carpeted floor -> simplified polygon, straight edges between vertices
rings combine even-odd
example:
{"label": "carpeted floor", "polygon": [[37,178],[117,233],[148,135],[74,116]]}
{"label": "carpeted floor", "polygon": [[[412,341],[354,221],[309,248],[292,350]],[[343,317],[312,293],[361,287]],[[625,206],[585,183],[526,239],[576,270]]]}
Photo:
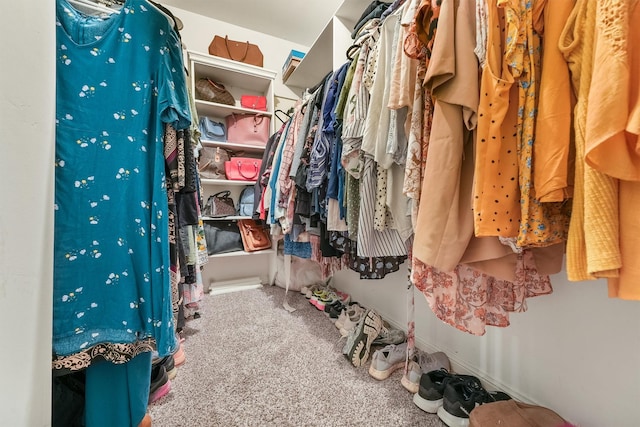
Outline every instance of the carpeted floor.
{"label": "carpeted floor", "polygon": [[282,308],[283,289],[266,285],[262,288],[214,296],[206,295],[200,309],[201,318],[189,321],[186,326],[184,347],[187,360],[172,383],[172,392],[149,407],[154,427],[273,426],[409,426],[444,427],[437,416],[424,413],[413,404],[411,394],[401,386],[401,369],[384,381],[377,381],[368,374],[368,364],[359,368],[353,367],[341,353],[344,340],[339,342],[339,334],[329,319],[297,292],[290,292],[289,302],[297,311],[290,314]]}

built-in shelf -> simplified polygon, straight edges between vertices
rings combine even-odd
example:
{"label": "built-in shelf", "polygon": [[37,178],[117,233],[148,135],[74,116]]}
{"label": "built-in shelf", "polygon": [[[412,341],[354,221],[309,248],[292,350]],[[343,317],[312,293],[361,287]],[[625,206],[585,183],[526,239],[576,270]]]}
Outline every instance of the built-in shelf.
{"label": "built-in shelf", "polygon": [[216,141],[212,141],[201,139],[201,143],[205,146],[216,147],[220,147],[232,151],[236,151],[255,152],[262,153],[265,149],[265,145],[258,145],[242,144],[223,141],[223,142]]}
{"label": "built-in shelf", "polygon": [[[224,123],[226,117],[232,114],[259,114],[270,120],[269,135],[274,132],[274,84],[277,73],[267,69],[197,52],[187,51],[189,82],[194,98],[194,108],[198,118],[207,117]],[[201,272],[203,282],[212,284],[233,281],[247,282],[253,285],[261,283],[271,283],[275,275],[276,251],[272,249],[254,252],[238,251],[213,255],[209,256],[209,265],[205,264]],[[256,181],[217,179],[207,179],[200,179],[203,200],[222,190],[227,190],[236,205],[240,199],[245,189],[255,186]],[[245,144],[234,140],[227,142],[209,141],[201,135],[201,146],[214,147],[221,147],[228,150],[230,155],[262,159],[267,141],[262,144]],[[233,97],[235,101],[233,105],[222,104],[203,100],[196,89],[197,82],[201,79],[208,79],[222,85]],[[241,107],[242,95],[264,96],[266,100],[266,111]],[[225,217],[204,217],[203,220],[212,225],[219,221],[236,221],[252,218],[249,216],[232,215]],[[241,258],[247,256],[256,256],[256,258]],[[222,262],[214,260],[222,258]]]}
{"label": "built-in shelf", "polygon": [[319,35],[298,66],[291,74],[284,84],[293,89],[307,89],[315,86],[330,72],[339,68],[343,63],[347,61],[346,52],[353,42],[350,35],[362,14],[372,0],[345,0],[340,6]]}
{"label": "built-in shelf", "polygon": [[257,181],[246,181],[219,179],[201,179],[202,184],[218,185],[231,186],[248,186],[255,185]]}
{"label": "built-in shelf", "polygon": [[195,102],[199,116],[215,117],[224,119],[226,117],[232,114],[259,114],[268,117],[273,117],[271,112],[252,109],[206,101],[196,99]]}
{"label": "built-in shelf", "polygon": [[269,91],[277,73],[274,71],[263,68],[202,53],[190,51],[188,52],[189,60],[193,61],[194,79],[206,77],[216,81],[224,82],[225,87],[240,87],[246,90],[263,93]]}
{"label": "built-in shelf", "polygon": [[212,255],[209,256],[210,259],[220,258],[233,257],[241,256],[258,255],[262,255],[275,254],[275,249],[266,249],[266,250],[251,252],[241,251],[237,251],[231,252]]}
{"label": "built-in shelf", "polygon": [[218,221],[233,220],[252,219],[252,217],[250,216],[226,216],[222,217],[202,217],[203,221]]}

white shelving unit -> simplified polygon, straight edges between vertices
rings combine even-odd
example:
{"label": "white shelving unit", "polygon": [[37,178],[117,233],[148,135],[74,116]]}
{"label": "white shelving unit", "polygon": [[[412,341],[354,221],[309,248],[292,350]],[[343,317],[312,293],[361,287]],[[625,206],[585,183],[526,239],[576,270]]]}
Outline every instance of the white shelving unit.
{"label": "white shelving unit", "polygon": [[[187,60],[189,75],[189,83],[195,98],[195,107],[198,118],[205,116],[225,124],[225,117],[233,114],[244,113],[261,114],[271,119],[270,134],[274,130],[274,83],[277,72],[262,68],[193,51],[187,51]],[[211,255],[202,272],[204,284],[212,290],[219,285],[238,282],[255,284],[257,278],[262,283],[272,283],[275,275],[275,249],[262,250],[264,251],[250,252],[240,251]],[[236,105],[221,104],[198,99],[195,89],[196,82],[202,78],[208,78],[215,82],[223,84],[236,100]],[[237,181],[222,179],[202,179],[203,199],[207,200],[209,195],[225,190],[230,191],[237,207],[240,194],[245,187],[254,185],[257,181]],[[222,142],[201,140],[202,146],[221,147],[232,152],[241,152],[242,156],[262,158],[265,147],[261,145],[250,145],[237,141]],[[240,106],[241,95],[258,95],[265,96],[267,100],[267,111],[262,111],[245,108]],[[224,221],[236,221],[240,219],[249,219],[250,217],[234,215],[220,218],[203,218],[205,222]]]}
{"label": "white shelving unit", "polygon": [[347,61],[346,52],[352,43],[351,34],[358,20],[372,0],[345,0],[340,6],[332,18],[328,22],[303,59],[287,80],[285,84],[293,90],[303,90],[314,86],[322,80],[329,72],[338,68]]}

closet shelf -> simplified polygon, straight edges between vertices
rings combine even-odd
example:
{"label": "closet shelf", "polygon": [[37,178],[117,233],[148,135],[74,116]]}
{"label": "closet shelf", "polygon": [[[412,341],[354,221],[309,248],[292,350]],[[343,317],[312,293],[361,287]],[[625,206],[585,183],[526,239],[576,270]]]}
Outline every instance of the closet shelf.
{"label": "closet shelf", "polygon": [[260,114],[270,118],[273,114],[271,112],[252,109],[206,101],[196,99],[195,102],[199,116],[203,116],[224,118],[232,113],[239,114]]}
{"label": "closet shelf", "polygon": [[201,179],[202,184],[218,185],[233,186],[248,186],[255,185],[256,181],[241,181],[221,179]]}
{"label": "closet shelf", "polygon": [[219,147],[233,151],[239,151],[250,152],[263,153],[265,149],[265,145],[255,145],[243,144],[228,142],[211,141],[207,140],[201,139],[202,146]]}
{"label": "closet shelf", "polygon": [[[291,74],[284,84],[293,89],[306,89],[314,86],[321,81],[323,77],[333,70],[338,69],[340,65],[347,61],[346,52],[352,42],[351,33],[363,12],[371,2],[371,0],[344,0],[312,45],[298,66]],[[386,4],[391,1],[385,0]]]}
{"label": "closet shelf", "polygon": [[224,217],[202,217],[203,221],[218,221],[237,220],[248,219],[252,219],[252,217],[250,216],[226,216]]}
{"label": "closet shelf", "polygon": [[240,251],[231,252],[212,255],[209,256],[209,260],[210,259],[241,256],[260,255],[275,254],[275,249],[267,249],[265,250],[252,252]]}
{"label": "closet shelf", "polygon": [[193,62],[193,70],[196,78],[207,77],[215,81],[219,81],[224,82],[225,86],[239,87],[245,90],[263,93],[269,91],[277,74],[275,71],[270,70],[263,68],[202,53],[189,51],[188,56],[189,60]]}

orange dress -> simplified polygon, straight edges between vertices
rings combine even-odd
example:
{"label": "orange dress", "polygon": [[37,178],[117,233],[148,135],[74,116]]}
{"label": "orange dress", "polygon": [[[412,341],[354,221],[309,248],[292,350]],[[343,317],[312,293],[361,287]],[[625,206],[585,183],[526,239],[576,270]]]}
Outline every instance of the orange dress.
{"label": "orange dress", "polygon": [[540,72],[540,37],[533,31],[534,9],[539,10],[544,3],[522,2],[515,0],[499,0],[488,4],[489,22],[487,60],[482,76],[478,131],[474,203],[475,232],[477,236],[518,237],[516,242],[519,247],[542,247],[562,243],[566,238],[569,222],[569,207],[560,203],[539,203],[533,190],[533,165],[534,133],[536,114],[537,88]]}
{"label": "orange dress", "polygon": [[537,198],[542,202],[560,202],[572,196],[573,190],[573,173],[570,156],[572,135],[571,129],[573,104],[569,68],[558,46],[561,33],[574,6],[575,0],[550,0],[544,5],[543,52],[538,111],[535,133],[534,158],[533,168],[535,192]]}
{"label": "orange dress", "polygon": [[512,52],[515,48],[517,29],[513,22],[506,22],[503,9],[498,7],[496,2],[488,2],[488,34],[487,57],[482,72],[477,129],[473,203],[475,236],[488,236],[517,237],[520,214],[520,198],[518,184],[517,130],[517,114],[518,94],[510,68],[502,52]]}

